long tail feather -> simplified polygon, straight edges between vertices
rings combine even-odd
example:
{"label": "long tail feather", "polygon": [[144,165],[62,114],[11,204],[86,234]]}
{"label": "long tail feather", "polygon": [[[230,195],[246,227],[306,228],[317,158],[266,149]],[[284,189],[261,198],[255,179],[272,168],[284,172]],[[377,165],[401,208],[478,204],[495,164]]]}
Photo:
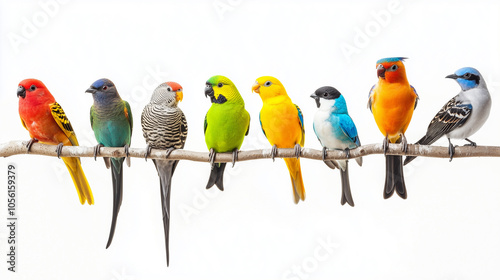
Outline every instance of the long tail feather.
{"label": "long tail feather", "polygon": [[120,158],[116,159],[111,157],[111,167],[113,187],[113,208],[112,221],[108,241],[106,246],[106,250],[111,244],[113,239],[118,215],[122,201],[123,191],[123,164],[124,158]]}
{"label": "long tail feather", "polygon": [[[418,141],[414,144],[425,145],[430,145],[434,143],[434,142],[438,139],[434,140],[426,135],[423,137]],[[404,161],[404,165],[408,164],[416,158],[416,156],[407,156]]]}
{"label": "long tail feather", "polygon": [[345,170],[340,170],[341,174],[342,192],[341,205],[343,205],[347,202],[350,206],[354,207],[354,203],[351,192],[349,179],[348,166],[348,162],[346,162]]}
{"label": "long tail feather", "polygon": [[215,184],[219,190],[223,191],[224,189],[223,182],[223,178],[224,172],[226,165],[226,163],[216,163],[213,167],[207,184],[206,189],[209,189]]}
{"label": "long tail feather", "polygon": [[285,162],[289,171],[292,184],[294,197],[294,201],[296,204],[301,200],[305,201],[305,191],[301,170],[300,163],[300,159],[292,158],[284,158]]}
{"label": "long tail feather", "polygon": [[71,176],[79,197],[80,203],[83,204],[86,202],[90,205],[94,205],[94,200],[92,192],[88,182],[81,166],[80,158],[70,158],[64,157],[62,158]]}
{"label": "long tail feather", "polygon": [[403,170],[402,156],[386,155],[386,177],[384,191],[384,195],[383,193],[385,199],[391,197],[395,189],[400,198],[406,199],[407,197],[406,186],[405,186]]}
{"label": "long tail feather", "polygon": [[169,266],[169,239],[170,217],[170,203],[171,187],[172,177],[175,169],[179,161],[153,160],[157,169],[158,174],[160,179],[160,187],[162,210],[162,216],[164,228],[165,243],[166,257],[167,266]]}

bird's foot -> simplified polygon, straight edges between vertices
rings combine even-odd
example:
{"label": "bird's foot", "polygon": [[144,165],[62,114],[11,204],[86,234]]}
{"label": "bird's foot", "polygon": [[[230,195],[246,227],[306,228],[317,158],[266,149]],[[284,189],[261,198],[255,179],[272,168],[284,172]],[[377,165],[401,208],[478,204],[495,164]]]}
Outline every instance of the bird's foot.
{"label": "bird's foot", "polygon": [[125,156],[126,160],[127,166],[130,167],[130,159],[129,146],[127,143],[124,147],[124,150],[126,157]]}
{"label": "bird's foot", "polygon": [[57,157],[60,158],[60,155],[62,151],[63,145],[63,143],[59,143],[56,148]]}
{"label": "bird's foot", "polygon": [[350,149],[346,148],[344,151],[346,156],[346,159],[349,159],[350,157]]}
{"label": "bird's foot", "polygon": [[146,146],[145,159],[147,162],[147,159],[151,152],[152,148],[149,144]]}
{"label": "bird's foot", "polygon": [[302,146],[301,148],[300,144],[296,144],[294,147],[294,149],[295,155],[297,159],[301,156]]}
{"label": "bird's foot", "polygon": [[327,156],[327,148],[325,147],[323,147],[322,154],[322,160],[325,161]]}
{"label": "bird's foot", "polygon": [[404,134],[401,134],[401,140],[402,148],[402,152],[406,154],[408,146],[407,140]]}
{"label": "bird's foot", "polygon": [[175,148],[171,147],[167,149],[166,152],[166,158],[168,158],[172,152],[173,150],[174,152]]}
{"label": "bird's foot", "polygon": [[238,159],[238,154],[239,152],[237,148],[235,148],[232,153],[232,167],[234,167],[235,163]]}
{"label": "bird's foot", "polygon": [[211,165],[212,169],[213,168],[215,159],[216,153],[213,148],[210,148],[209,155],[209,161]]}
{"label": "bird's foot", "polygon": [[34,143],[38,142],[38,139],[34,138],[31,138],[26,145],[27,151],[28,152],[30,152],[31,147],[33,144]]}
{"label": "bird's foot", "polygon": [[386,155],[388,148],[389,144],[388,143],[388,139],[386,136],[383,141],[383,146],[384,156]]}
{"label": "bird's foot", "polygon": [[470,146],[477,147],[477,144],[476,143],[472,141],[467,138],[464,139],[470,143],[463,145],[466,146]]}
{"label": "bird's foot", "polygon": [[100,155],[100,148],[104,146],[105,145],[99,144],[97,144],[94,148],[94,158],[95,162],[96,160],[97,155]]}
{"label": "bird's foot", "polygon": [[454,144],[452,144],[450,139],[448,137],[449,143],[448,151],[450,156],[449,162],[451,162],[455,153],[455,146],[452,145]]}
{"label": "bird's foot", "polygon": [[273,145],[271,151],[271,157],[274,163],[275,159],[276,154],[277,156],[278,150],[278,149],[276,145]]}

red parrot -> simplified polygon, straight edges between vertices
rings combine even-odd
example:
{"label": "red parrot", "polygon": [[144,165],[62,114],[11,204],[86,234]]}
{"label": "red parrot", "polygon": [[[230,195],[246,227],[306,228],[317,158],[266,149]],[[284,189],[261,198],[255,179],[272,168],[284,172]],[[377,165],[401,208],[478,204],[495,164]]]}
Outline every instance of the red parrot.
{"label": "red parrot", "polygon": [[[57,149],[58,157],[63,146],[78,146],[78,141],[72,127],[61,106],[57,103],[52,95],[41,81],[34,79],[27,79],[20,82],[17,91],[17,95],[19,99],[19,112],[22,124],[29,132],[31,139],[27,145],[28,151],[33,143],[37,142],[54,145],[58,145]],[[86,202],[90,205],[94,204],[93,195],[81,165],[80,159],[75,157],[62,157],[76,187],[81,205]]]}

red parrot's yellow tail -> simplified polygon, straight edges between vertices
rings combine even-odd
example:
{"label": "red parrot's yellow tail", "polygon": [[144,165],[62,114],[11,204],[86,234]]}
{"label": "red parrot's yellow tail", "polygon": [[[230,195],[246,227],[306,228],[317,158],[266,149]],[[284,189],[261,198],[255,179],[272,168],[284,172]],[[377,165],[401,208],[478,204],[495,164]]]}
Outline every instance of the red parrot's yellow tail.
{"label": "red parrot's yellow tail", "polygon": [[86,200],[89,205],[94,205],[94,200],[92,192],[85,175],[81,166],[80,159],[78,158],[70,158],[62,157],[62,159],[66,165],[74,183],[77,190],[78,196],[79,194],[80,204],[84,204]]}
{"label": "red parrot's yellow tail", "polygon": [[303,181],[302,176],[300,164],[300,159],[292,158],[286,158],[284,159],[290,173],[291,180],[293,188],[294,197],[294,201],[296,204],[301,200],[305,200],[305,190]]}

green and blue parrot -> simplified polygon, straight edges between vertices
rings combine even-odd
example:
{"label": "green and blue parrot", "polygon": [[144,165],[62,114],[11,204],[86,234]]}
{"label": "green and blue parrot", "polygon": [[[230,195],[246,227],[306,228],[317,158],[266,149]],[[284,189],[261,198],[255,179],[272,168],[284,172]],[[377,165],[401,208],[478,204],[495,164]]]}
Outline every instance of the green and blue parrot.
{"label": "green and blue parrot", "polygon": [[211,173],[206,188],[210,189],[214,184],[223,192],[223,175],[226,163],[214,163],[216,153],[233,152],[233,167],[237,157],[237,153],[243,142],[244,136],[248,135],[250,124],[250,114],[246,111],[244,101],[236,87],[231,80],[223,76],[218,75],[210,78],[206,83],[205,92],[205,96],[210,98],[212,104],[205,117],[204,125],[205,141],[210,152],[210,161],[212,165]]}
{"label": "green and blue parrot", "polygon": [[[130,166],[130,159],[128,156],[128,149],[130,145],[133,125],[133,119],[130,104],[126,101],[122,100],[113,82],[107,79],[98,79],[85,91],[92,94],[94,102],[90,110],[90,122],[98,144],[95,149],[94,156],[98,155],[100,147],[124,147],[127,155],[127,165]],[[126,158],[104,158],[105,163],[108,170],[111,166],[113,187],[113,213],[111,226],[108,241],[106,247],[107,248],[111,245],[116,225],[118,213],[121,205],[123,193],[123,162]]]}

